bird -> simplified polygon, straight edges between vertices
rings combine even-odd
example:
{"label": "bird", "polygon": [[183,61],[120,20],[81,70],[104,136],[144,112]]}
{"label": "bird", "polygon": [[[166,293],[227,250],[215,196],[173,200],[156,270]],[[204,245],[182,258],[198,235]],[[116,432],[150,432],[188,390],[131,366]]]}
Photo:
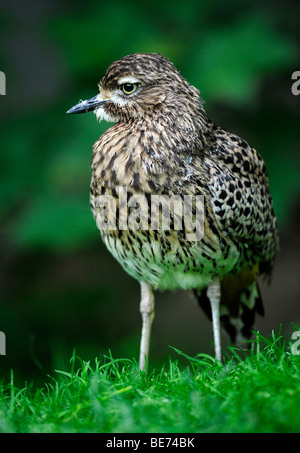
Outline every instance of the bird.
{"label": "bird", "polygon": [[[148,371],[151,330],[154,317],[154,292],[158,290],[173,290],[182,289],[193,293],[200,307],[212,322],[215,358],[222,363],[221,330],[225,331],[233,344],[242,344],[251,338],[255,324],[255,314],[265,315],[257,278],[262,276],[270,280],[279,243],[276,217],[274,213],[266,166],[261,156],[242,138],[216,125],[206,114],[200,91],[186,80],[170,59],[158,53],[134,53],[111,63],[98,85],[99,93],[90,99],[80,102],[68,110],[69,115],[94,111],[97,119],[113,123],[93,145],[90,196],[91,209],[106,247],[126,271],[141,284],[140,310],[142,323],[139,363],[141,371]],[[198,201],[202,201],[199,211],[199,231],[195,231]],[[169,209],[162,213],[162,199],[169,203]],[[189,208],[179,210],[186,200]],[[169,212],[169,224],[162,226]],[[156,223],[150,218],[156,213]]]}

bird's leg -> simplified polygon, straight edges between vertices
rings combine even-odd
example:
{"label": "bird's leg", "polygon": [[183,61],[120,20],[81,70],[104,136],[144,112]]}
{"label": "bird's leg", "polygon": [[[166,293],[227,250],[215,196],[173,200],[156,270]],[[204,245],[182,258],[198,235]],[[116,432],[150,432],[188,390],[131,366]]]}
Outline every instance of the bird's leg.
{"label": "bird's leg", "polygon": [[221,294],[220,285],[220,281],[216,280],[208,287],[207,292],[207,296],[209,299],[211,307],[214,339],[215,347],[215,353],[218,360],[221,361],[221,350],[220,319],[220,315],[219,311]]}
{"label": "bird's leg", "polygon": [[147,372],[148,359],[149,355],[150,340],[151,332],[151,328],[154,317],[154,295],[151,286],[145,281],[140,282],[141,288],[141,292],[140,311],[142,318],[142,329],[140,349],[140,355],[139,364],[141,370]]}

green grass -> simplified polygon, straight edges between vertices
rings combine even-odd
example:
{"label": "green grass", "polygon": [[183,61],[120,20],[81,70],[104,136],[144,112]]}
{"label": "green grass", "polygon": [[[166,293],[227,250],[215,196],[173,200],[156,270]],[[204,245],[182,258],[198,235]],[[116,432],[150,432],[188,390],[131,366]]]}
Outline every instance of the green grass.
{"label": "green grass", "polygon": [[300,356],[293,355],[280,334],[267,339],[257,334],[249,352],[231,348],[223,365],[208,355],[202,354],[192,358],[176,350],[186,361],[186,367],[179,367],[177,361],[171,361],[160,370],[153,370],[148,376],[140,372],[135,361],[124,359],[116,359],[110,354],[101,361],[96,359],[95,363],[85,362],[73,354],[68,372],[58,371],[43,388],[37,389],[32,385],[19,389],[14,386],[13,371],[10,384],[1,384],[0,405],[0,432],[47,432],[166,433],[229,432],[300,432]]}

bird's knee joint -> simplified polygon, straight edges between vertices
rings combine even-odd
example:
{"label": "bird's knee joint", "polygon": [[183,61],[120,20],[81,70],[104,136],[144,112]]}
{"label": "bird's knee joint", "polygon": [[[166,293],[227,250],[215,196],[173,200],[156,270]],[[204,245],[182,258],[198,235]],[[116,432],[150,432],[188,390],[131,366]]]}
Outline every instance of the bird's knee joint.
{"label": "bird's knee joint", "polygon": [[216,282],[213,282],[207,289],[207,296],[212,303],[212,301],[216,302],[220,300],[221,292],[220,288],[220,284],[217,280]]}
{"label": "bird's knee joint", "polygon": [[147,301],[141,301],[140,306],[140,312],[143,313],[147,314],[149,315],[153,313],[154,315],[154,302],[150,300],[145,300]]}

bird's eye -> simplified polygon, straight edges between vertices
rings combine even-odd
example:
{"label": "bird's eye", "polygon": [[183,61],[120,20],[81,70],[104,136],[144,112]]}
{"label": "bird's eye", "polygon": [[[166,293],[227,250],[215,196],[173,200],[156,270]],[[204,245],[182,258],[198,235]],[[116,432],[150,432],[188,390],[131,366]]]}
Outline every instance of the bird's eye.
{"label": "bird's eye", "polygon": [[128,95],[129,95],[135,92],[140,85],[139,83],[125,83],[120,86],[121,91],[125,94]]}

